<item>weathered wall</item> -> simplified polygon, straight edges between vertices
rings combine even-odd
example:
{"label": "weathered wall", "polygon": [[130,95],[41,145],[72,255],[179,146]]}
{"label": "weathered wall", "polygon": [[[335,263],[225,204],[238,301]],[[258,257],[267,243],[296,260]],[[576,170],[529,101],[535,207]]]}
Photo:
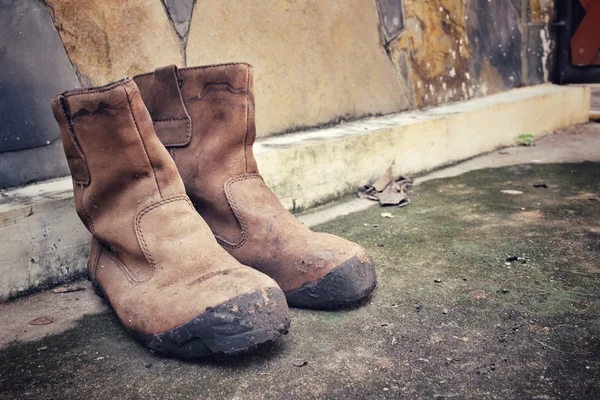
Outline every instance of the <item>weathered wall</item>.
{"label": "weathered wall", "polygon": [[218,63],[233,60],[246,60],[255,66],[256,109],[257,132],[260,137],[306,126],[316,126],[340,119],[395,112],[409,107],[405,86],[398,76],[380,41],[378,28],[379,20],[375,2],[362,0],[317,1],[313,0],[275,0],[232,2],[217,0],[202,0],[197,2],[192,19],[186,48],[188,64]]}
{"label": "weathered wall", "polygon": [[75,87],[79,85],[76,75],[46,7],[39,2],[15,1],[0,1],[0,187],[14,186],[68,174],[68,168],[59,139],[59,134],[49,106],[49,101],[52,96],[68,87]]}
{"label": "weathered wall", "polygon": [[[10,164],[22,154],[41,154],[50,159],[62,156],[50,144],[59,137],[47,103],[52,95],[75,86],[99,85],[168,64],[191,65],[246,60],[255,66],[258,136],[268,136],[365,116],[391,113],[477,97],[521,86],[546,82],[553,44],[547,27],[553,16],[553,0],[249,0],[231,1],[207,0],[1,0],[0,11],[9,22],[0,25],[0,116],[6,116],[1,124],[0,165]],[[0,175],[0,188],[66,174],[63,160],[32,167],[26,177],[20,171],[3,171]],[[32,113],[40,117],[28,124]],[[27,139],[18,144],[17,137]]]}
{"label": "weathered wall", "polygon": [[405,74],[412,87],[415,107],[431,106],[446,102],[463,100],[498,92],[521,86],[547,82],[551,51],[548,24],[553,16],[553,0],[404,0],[405,29],[387,44],[390,56],[400,74]]}
{"label": "weathered wall", "polygon": [[68,54],[85,85],[102,85],[126,76],[138,74],[166,64],[183,64],[183,53],[179,39],[160,0],[77,0],[46,0],[54,15],[55,22]]}

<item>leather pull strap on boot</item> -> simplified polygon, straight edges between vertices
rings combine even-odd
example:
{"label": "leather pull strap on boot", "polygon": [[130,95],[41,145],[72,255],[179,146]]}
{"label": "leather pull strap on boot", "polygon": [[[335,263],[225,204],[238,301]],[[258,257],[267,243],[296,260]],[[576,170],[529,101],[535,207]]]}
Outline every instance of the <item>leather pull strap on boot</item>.
{"label": "leather pull strap on boot", "polygon": [[271,276],[284,291],[290,306],[313,308],[335,308],[354,303],[371,293],[376,285],[375,269],[369,256],[360,246],[329,234],[311,232],[286,210],[261,179],[252,150],[255,137],[253,85],[252,66],[241,63],[178,69],[172,65],[134,78],[151,115],[161,141],[167,146],[183,179],[187,192],[196,208],[209,225],[219,243],[239,261]]}
{"label": "leather pull strap on boot", "polygon": [[52,99],[52,109],[60,127],[61,136],[74,182],[74,197],[78,214],[93,236],[89,267],[89,276],[94,286],[113,308],[123,325],[142,343],[157,352],[187,358],[219,353],[235,353],[277,338],[289,328],[288,308],[282,291],[271,278],[238,262],[219,246],[207,225],[194,209],[185,192],[183,183],[172,159],[155,134],[152,122],[135,83],[128,78],[103,87],[66,92]]}

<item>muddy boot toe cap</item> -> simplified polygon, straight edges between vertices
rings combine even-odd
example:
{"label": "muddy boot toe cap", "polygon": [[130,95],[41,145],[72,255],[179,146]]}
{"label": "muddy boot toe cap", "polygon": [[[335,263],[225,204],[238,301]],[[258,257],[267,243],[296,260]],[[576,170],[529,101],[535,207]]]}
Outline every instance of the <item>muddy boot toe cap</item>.
{"label": "muddy boot toe cap", "polygon": [[365,253],[364,257],[354,256],[337,266],[324,276],[316,281],[307,283],[299,288],[286,292],[286,298],[290,307],[321,309],[335,309],[350,306],[366,298],[375,288],[377,283],[374,265],[370,258]]}
{"label": "muddy boot toe cap", "polygon": [[208,309],[203,313],[183,324],[166,332],[155,334],[144,334],[136,332],[131,332],[136,339],[146,346],[160,354],[187,359],[203,357],[218,354],[235,354],[244,352],[263,344],[276,341],[280,336],[288,333],[290,325],[289,312],[283,292],[278,287],[258,289],[250,293],[233,298],[215,307]]}

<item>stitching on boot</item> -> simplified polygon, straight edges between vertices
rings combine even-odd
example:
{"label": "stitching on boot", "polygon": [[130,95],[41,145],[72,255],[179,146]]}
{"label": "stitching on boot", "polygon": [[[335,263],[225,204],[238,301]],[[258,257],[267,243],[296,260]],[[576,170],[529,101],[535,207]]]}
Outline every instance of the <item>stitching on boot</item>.
{"label": "stitching on boot", "polygon": [[75,183],[81,186],[80,207],[81,211],[80,212],[85,224],[94,236],[95,230],[93,220],[85,210],[83,198],[84,196],[86,187],[91,183],[91,175],[89,171],[85,157],[76,137],[69,117],[68,116],[67,111],[68,103],[67,105],[64,95],[60,100],[61,106],[61,110],[65,119],[70,138],[73,144],[80,156],[88,179],[86,181],[82,181],[73,179]]}
{"label": "stitching on boot", "polygon": [[171,118],[169,119],[163,119],[153,120],[154,123],[161,122],[179,121],[180,120],[187,120],[187,118]]}
{"label": "stitching on boot", "polygon": [[[93,268],[89,267],[89,272],[92,279],[96,279],[97,273],[98,264],[102,254],[105,253],[117,266],[123,273],[126,278],[130,283],[135,284],[139,283],[124,264],[121,262],[111,249],[105,249],[105,246],[103,242],[97,239],[94,239],[98,241],[98,245],[99,249],[97,255],[93,264]],[[111,243],[109,247],[114,248],[114,247]],[[151,275],[145,280],[148,280],[152,275]]]}
{"label": "stitching on boot", "polygon": [[94,279],[96,278],[96,273],[99,260],[103,251],[103,246],[101,242],[94,238],[93,240],[96,240],[98,243],[98,249],[97,254],[93,262],[90,266],[89,271],[90,276]]}
{"label": "stitching on boot", "polygon": [[249,86],[250,68],[247,68],[246,79],[246,130],[244,140],[244,158],[245,170],[246,174],[248,171],[247,156],[247,141],[249,125]]}
{"label": "stitching on boot", "polygon": [[185,117],[183,118],[175,118],[167,119],[153,120],[153,124],[160,123],[166,123],[175,121],[179,121],[183,120],[186,121],[187,127],[187,131],[185,140],[181,141],[182,142],[168,143],[164,143],[162,144],[166,147],[173,146],[180,146],[189,144],[192,134],[191,129],[190,118]]}
{"label": "stitching on boot", "polygon": [[[245,65],[251,68],[253,68],[254,67],[250,64],[245,62],[232,62],[228,63],[214,64],[202,66],[185,67],[183,68],[178,68],[178,70],[189,70],[206,69],[224,67],[226,66]],[[139,74],[134,77],[134,79],[136,78],[148,76],[154,74],[154,70],[150,72]]]}
{"label": "stitching on boot", "polygon": [[189,70],[206,69],[223,67],[228,66],[245,65],[251,68],[253,68],[251,64],[243,62],[233,62],[229,63],[215,64],[203,66],[186,67],[178,69],[181,70]]}
{"label": "stitching on boot", "polygon": [[150,276],[140,283],[147,281],[154,274],[155,268],[155,261],[151,255],[145,240],[140,226],[142,217],[149,212],[165,204],[173,202],[182,200],[186,202],[191,205],[189,198],[185,195],[177,195],[172,197],[167,198],[155,203],[151,204],[140,211],[136,217],[134,227],[138,241],[143,253],[151,268],[151,272]]}
{"label": "stitching on boot", "polygon": [[95,229],[94,224],[92,219],[86,211],[84,205],[83,199],[85,191],[85,188],[83,184],[79,184],[81,185],[82,192],[80,198],[80,203],[81,213],[84,220],[91,234],[94,235],[95,233]]}
{"label": "stitching on boot", "polygon": [[105,87],[101,87],[90,89],[85,89],[85,91],[81,93],[66,93],[62,94],[66,97],[74,97],[87,95],[91,95],[101,93],[115,89],[124,86],[132,81],[130,77],[125,77],[122,81],[110,83]]}
{"label": "stitching on boot", "polygon": [[146,146],[138,126],[137,121],[133,112],[131,104],[131,100],[127,91],[123,85],[123,89],[125,93],[127,100],[129,111],[136,128],[141,143],[149,163],[152,169],[156,184],[159,195],[162,199],[162,194],[158,183],[158,179],[156,174],[156,170],[154,167],[151,159],[146,148]]}
{"label": "stitching on boot", "polygon": [[71,141],[78,153],[80,157],[83,162],[83,166],[85,170],[87,176],[87,180],[83,181],[74,179],[75,183],[85,185],[89,185],[91,182],[91,177],[84,154],[75,136],[71,121],[67,113],[67,104],[64,96],[59,100],[61,105],[61,110],[66,122],[67,128]]}
{"label": "stitching on boot", "polygon": [[138,285],[136,284],[141,284],[146,282],[152,277],[154,273],[154,269],[151,269],[151,272],[148,277],[142,280],[139,280],[134,277],[126,266],[119,260],[117,256],[110,251],[107,250],[106,253],[109,258],[116,264],[123,273],[128,281],[133,284]]}
{"label": "stitching on boot", "polygon": [[238,175],[229,179],[224,185],[224,189],[227,200],[241,228],[242,237],[238,243],[232,243],[217,235],[214,236],[222,246],[233,250],[242,247],[246,242],[248,238],[248,234],[247,225],[245,220],[240,213],[240,210],[231,191],[231,185],[237,182],[250,179],[258,179],[264,182],[262,178],[259,174],[252,173],[250,174],[246,174]]}

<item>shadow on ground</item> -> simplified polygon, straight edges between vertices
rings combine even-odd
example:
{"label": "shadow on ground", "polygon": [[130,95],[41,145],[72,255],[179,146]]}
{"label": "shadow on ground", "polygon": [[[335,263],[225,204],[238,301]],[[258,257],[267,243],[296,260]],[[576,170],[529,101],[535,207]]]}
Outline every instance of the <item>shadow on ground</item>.
{"label": "shadow on ground", "polygon": [[[158,357],[141,348],[126,334],[110,312],[85,316],[73,330],[32,342],[14,344],[0,351],[0,398],[287,398],[490,398],[550,399],[555,398],[600,398],[600,164],[529,165],[474,171],[458,177],[425,182],[412,193],[412,205],[402,209],[373,207],[315,228],[360,242],[371,253],[378,266],[379,288],[364,306],[341,312],[292,311],[292,332],[276,346],[238,358],[185,362]],[[381,218],[381,212],[391,212],[395,218]],[[501,190],[522,191],[512,195]]]}

